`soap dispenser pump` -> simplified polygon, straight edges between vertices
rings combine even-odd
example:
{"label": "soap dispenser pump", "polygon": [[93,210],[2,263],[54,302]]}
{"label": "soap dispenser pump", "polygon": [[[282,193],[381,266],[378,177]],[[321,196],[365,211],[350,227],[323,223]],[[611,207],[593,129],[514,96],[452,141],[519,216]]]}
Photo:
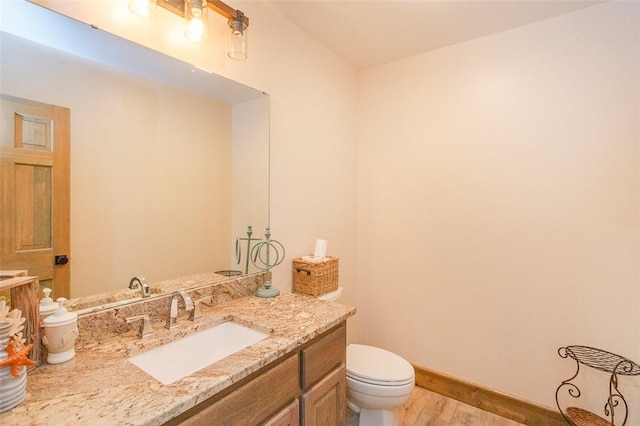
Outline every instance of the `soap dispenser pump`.
{"label": "soap dispenser pump", "polygon": [[68,312],[64,305],[67,299],[62,297],[57,299],[58,306],[53,314],[44,319],[44,334],[42,340],[48,351],[47,362],[50,364],[56,364],[68,361],[75,356],[75,341],[79,333],[77,325],[77,313]]}

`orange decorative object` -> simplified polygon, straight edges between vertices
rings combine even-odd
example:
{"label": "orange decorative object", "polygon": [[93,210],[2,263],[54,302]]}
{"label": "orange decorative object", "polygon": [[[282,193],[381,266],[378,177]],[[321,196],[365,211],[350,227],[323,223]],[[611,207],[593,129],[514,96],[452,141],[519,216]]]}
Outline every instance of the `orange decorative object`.
{"label": "orange decorative object", "polygon": [[35,361],[33,361],[27,358],[27,353],[32,349],[33,344],[23,345],[19,345],[23,347],[19,349],[15,349],[15,341],[11,340],[8,345],[7,343],[6,349],[9,356],[4,360],[0,362],[0,368],[11,366],[11,373],[13,377],[17,377],[21,374],[19,370],[22,365],[26,366],[30,366],[35,365]]}

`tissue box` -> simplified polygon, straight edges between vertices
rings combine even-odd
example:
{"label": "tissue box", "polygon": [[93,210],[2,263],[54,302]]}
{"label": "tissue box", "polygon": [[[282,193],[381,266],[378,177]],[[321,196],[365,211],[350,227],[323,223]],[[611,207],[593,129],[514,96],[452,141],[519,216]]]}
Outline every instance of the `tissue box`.
{"label": "tissue box", "polygon": [[334,291],[338,289],[338,282],[339,260],[337,257],[328,257],[324,260],[320,261],[310,261],[303,258],[293,258],[293,292],[315,296],[319,296]]}

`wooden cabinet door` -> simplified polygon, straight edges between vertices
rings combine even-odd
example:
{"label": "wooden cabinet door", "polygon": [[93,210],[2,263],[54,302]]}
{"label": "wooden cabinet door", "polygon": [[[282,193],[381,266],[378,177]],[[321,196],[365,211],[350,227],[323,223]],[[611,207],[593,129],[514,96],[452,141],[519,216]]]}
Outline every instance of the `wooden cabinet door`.
{"label": "wooden cabinet door", "polygon": [[299,403],[296,398],[294,401],[265,423],[263,426],[299,426],[299,409],[300,411]]}
{"label": "wooden cabinet door", "polygon": [[8,96],[0,94],[0,270],[27,270],[29,275],[40,277],[40,285],[52,288],[54,298],[70,296],[70,267],[68,263],[55,265],[55,255],[66,255],[69,259],[70,215],[69,183],[70,177],[69,161],[70,147],[70,109]]}
{"label": "wooden cabinet door", "polygon": [[346,419],[346,369],[344,365],[341,365],[308,391],[302,395],[301,399],[302,405],[302,424],[306,426],[341,426],[345,425]]}

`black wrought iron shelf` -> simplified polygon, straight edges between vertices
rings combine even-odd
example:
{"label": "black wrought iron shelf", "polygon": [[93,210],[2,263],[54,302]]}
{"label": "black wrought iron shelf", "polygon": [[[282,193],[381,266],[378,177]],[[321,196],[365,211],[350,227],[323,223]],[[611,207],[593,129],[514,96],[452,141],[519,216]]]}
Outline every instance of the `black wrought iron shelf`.
{"label": "black wrought iron shelf", "polygon": [[[563,358],[571,358],[576,361],[577,368],[575,374],[570,378],[562,382],[556,391],[556,403],[561,413],[570,424],[578,426],[589,425],[615,425],[615,419],[623,418],[621,425],[625,426],[628,419],[629,409],[627,402],[618,387],[618,376],[635,376],[640,375],[640,365],[624,357],[597,348],[575,345],[573,346],[561,347],[558,351],[559,356]],[[572,382],[579,374],[581,364],[610,374],[609,381],[609,394],[604,406],[604,413],[606,420],[595,414],[577,407],[568,407],[563,410],[559,398],[561,391],[565,390],[572,397],[576,399],[582,395],[581,390]]]}

